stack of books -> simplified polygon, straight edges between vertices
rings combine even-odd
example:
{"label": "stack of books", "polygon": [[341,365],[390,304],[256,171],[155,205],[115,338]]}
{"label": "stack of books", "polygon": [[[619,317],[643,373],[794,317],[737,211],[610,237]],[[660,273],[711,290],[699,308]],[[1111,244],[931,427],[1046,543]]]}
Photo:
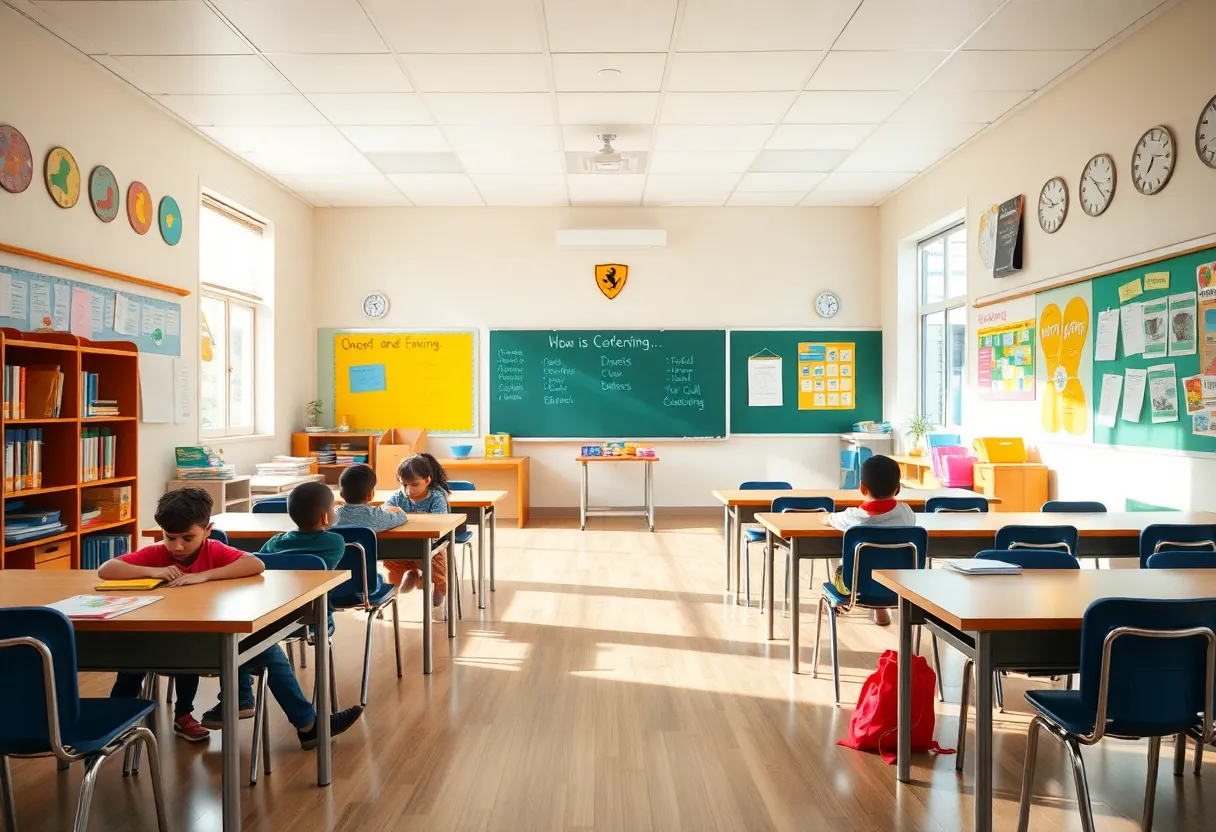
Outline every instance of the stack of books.
{"label": "stack of books", "polygon": [[81,569],[98,569],[102,563],[130,552],[131,548],[131,535],[117,535],[95,534],[81,538]]}
{"label": "stack of books", "polygon": [[5,544],[11,545],[29,542],[60,534],[67,531],[67,526],[60,521],[60,512],[56,510],[37,510],[23,511],[21,502],[15,501],[6,504],[4,516],[5,524]]}
{"label": "stack of books", "polygon": [[200,467],[177,467],[177,480],[218,480],[231,479],[236,476],[235,464],[222,464],[218,466]]}
{"label": "stack of books", "polygon": [[117,436],[111,430],[104,428],[83,428],[81,434],[81,482],[91,482],[116,477],[116,454]]}
{"label": "stack of books", "polygon": [[277,455],[269,462],[256,464],[255,468],[258,475],[269,476],[296,476],[310,474],[313,457],[297,457],[282,455]]}
{"label": "stack of books", "polygon": [[95,373],[81,372],[81,392],[83,405],[83,414],[85,418],[105,416],[116,416],[120,415],[117,401],[112,399],[103,399],[99,397],[99,375]]}
{"label": "stack of books", "polygon": [[322,465],[327,464],[334,464],[337,460],[337,455],[328,445],[325,449],[315,450],[311,452],[311,456],[315,458],[317,463]]}
{"label": "stack of books", "polygon": [[5,430],[4,459],[4,491],[9,492],[42,488],[42,429]]}
{"label": "stack of books", "polygon": [[36,418],[59,418],[62,405],[64,375],[57,365],[40,366],[25,366],[10,365],[4,367],[3,394],[3,416],[7,419]]}
{"label": "stack of books", "polygon": [[100,507],[86,503],[82,503],[81,516],[81,530],[98,525],[102,524],[102,511]]}
{"label": "stack of books", "polygon": [[224,463],[221,453],[206,446],[180,446],[175,449],[175,459],[177,466],[177,480],[205,480],[230,479],[235,476],[235,465]]}

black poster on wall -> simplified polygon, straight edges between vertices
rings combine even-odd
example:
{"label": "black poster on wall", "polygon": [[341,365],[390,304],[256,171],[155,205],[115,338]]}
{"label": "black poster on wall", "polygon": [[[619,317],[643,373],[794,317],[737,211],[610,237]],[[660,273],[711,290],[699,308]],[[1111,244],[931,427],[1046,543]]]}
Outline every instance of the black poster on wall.
{"label": "black poster on wall", "polygon": [[1008,276],[1022,269],[1023,253],[1022,221],[1024,204],[1024,196],[1020,195],[1004,202],[999,206],[996,235],[996,245],[993,272],[995,278]]}

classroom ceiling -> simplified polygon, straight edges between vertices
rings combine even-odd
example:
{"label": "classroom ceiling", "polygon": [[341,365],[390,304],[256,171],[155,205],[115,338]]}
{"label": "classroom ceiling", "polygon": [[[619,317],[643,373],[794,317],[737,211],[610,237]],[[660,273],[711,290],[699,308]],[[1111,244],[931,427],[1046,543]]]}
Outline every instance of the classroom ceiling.
{"label": "classroom ceiling", "polygon": [[[766,206],[875,204],[1171,0],[4,0],[221,145],[317,206],[584,205]],[[568,174],[566,153],[593,153],[601,132],[617,133],[616,149],[649,153],[644,174]]]}

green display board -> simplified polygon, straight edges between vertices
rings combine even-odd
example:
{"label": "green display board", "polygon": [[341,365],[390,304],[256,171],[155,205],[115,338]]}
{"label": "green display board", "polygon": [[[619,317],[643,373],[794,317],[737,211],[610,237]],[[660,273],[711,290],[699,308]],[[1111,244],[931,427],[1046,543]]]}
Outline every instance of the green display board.
{"label": "green display board", "polygon": [[726,436],[726,334],[724,330],[490,330],[490,431],[518,437],[595,439],[654,438],[720,438]]}
{"label": "green display board", "polygon": [[[730,429],[732,434],[821,434],[851,432],[855,421],[882,421],[882,332],[867,330],[730,330]],[[798,345],[804,342],[833,344],[854,343],[853,369],[854,405],[852,409],[800,409],[800,379]],[[753,356],[771,354],[782,358],[782,406],[749,407],[748,360]]]}
{"label": "green display board", "polygon": [[[1126,369],[1143,369],[1160,364],[1174,364],[1176,373],[1180,412],[1178,421],[1153,424],[1147,390],[1138,423],[1125,422],[1119,415],[1113,428],[1094,425],[1094,443],[1131,447],[1170,449],[1183,451],[1216,452],[1216,438],[1193,435],[1192,418],[1186,413],[1183,380],[1200,372],[1200,354],[1156,357],[1125,356],[1121,334],[1116,361],[1094,361],[1094,399],[1092,416],[1096,414],[1104,374],[1123,374]],[[1197,288],[1196,273],[1199,265],[1216,261],[1216,246],[1205,250],[1158,261],[1094,279],[1092,283],[1094,307],[1091,332],[1096,333],[1099,312],[1120,307],[1119,287],[1137,279],[1142,282],[1147,273],[1170,272],[1170,289],[1146,292],[1129,302],[1141,302],[1167,297],[1172,294],[1195,293]]]}

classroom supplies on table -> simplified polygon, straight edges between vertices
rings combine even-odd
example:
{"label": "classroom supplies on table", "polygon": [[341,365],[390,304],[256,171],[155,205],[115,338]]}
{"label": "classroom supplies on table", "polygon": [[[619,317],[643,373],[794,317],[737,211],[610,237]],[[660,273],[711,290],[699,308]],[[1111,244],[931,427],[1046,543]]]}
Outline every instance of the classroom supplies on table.
{"label": "classroom supplies on table", "polygon": [[853,423],[853,432],[858,433],[870,433],[889,434],[892,429],[890,421],[870,421],[861,421]]}
{"label": "classroom supplies on table", "polygon": [[230,479],[236,475],[235,465],[223,462],[222,453],[205,446],[180,446],[175,449],[178,480],[199,480]]}
{"label": "classroom supplies on table", "polygon": [[139,596],[91,595],[81,594],[47,605],[61,612],[72,619],[89,620],[107,620],[133,611],[161,600],[164,596]]}
{"label": "classroom supplies on table", "polygon": [[603,455],[603,446],[600,444],[590,444],[581,446],[581,456],[596,457]]}
{"label": "classroom supplies on table", "polygon": [[109,591],[145,591],[154,589],[167,582],[161,578],[140,578],[136,579],[114,580],[104,580],[95,587],[98,592]]}
{"label": "classroom supplies on table", "polygon": [[512,456],[512,439],[510,434],[504,433],[488,434],[485,438],[485,454],[486,458],[507,458]]}
{"label": "classroom supplies on table", "polygon": [[1020,574],[1022,570],[1020,566],[996,560],[978,559],[968,559],[956,560],[952,559],[943,561],[943,566],[958,572],[971,575],[1007,575]]}

